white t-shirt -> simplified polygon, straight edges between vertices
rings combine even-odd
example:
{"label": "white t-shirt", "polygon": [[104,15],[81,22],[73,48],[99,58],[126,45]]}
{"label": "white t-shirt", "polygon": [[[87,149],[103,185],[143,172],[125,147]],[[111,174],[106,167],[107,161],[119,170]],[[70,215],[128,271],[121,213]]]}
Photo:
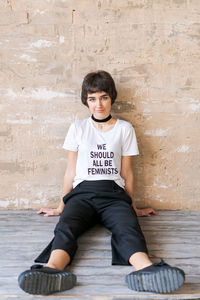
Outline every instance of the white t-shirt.
{"label": "white t-shirt", "polygon": [[130,123],[126,121],[118,119],[112,129],[106,132],[102,132],[95,128],[90,117],[89,118],[72,123],[69,129],[64,142],[63,148],[67,150],[78,152],[76,168],[76,173],[73,184],[73,188],[81,182],[85,180],[113,180],[124,189],[125,183],[120,175],[121,165],[121,156],[130,156],[139,154],[136,137],[134,129]]}

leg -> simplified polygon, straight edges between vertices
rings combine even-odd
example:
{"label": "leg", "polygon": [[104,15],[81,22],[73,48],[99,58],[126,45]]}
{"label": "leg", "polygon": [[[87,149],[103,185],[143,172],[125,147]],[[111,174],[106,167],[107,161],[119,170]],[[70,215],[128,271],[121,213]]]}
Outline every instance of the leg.
{"label": "leg", "polygon": [[[111,206],[106,208],[102,215],[102,220],[106,227],[112,231],[112,246],[117,248],[119,255],[125,259],[128,259],[129,263],[134,266],[137,271],[132,272],[126,276],[126,283],[130,289],[138,291],[146,291],[160,293],[169,293],[179,288],[183,284],[185,277],[183,270],[170,266],[163,261],[153,264],[149,258],[146,251],[139,250],[143,248],[145,250],[145,245],[142,241],[142,236],[137,224],[134,220],[136,216],[132,215],[133,208],[126,202],[114,201]],[[132,248],[132,254],[129,252]]]}
{"label": "leg", "polygon": [[131,264],[137,269],[148,266],[148,265],[152,264],[148,257],[146,243],[135,213],[129,203],[124,200],[118,199],[117,198],[110,201],[110,205],[105,208],[101,213],[101,220],[105,227],[109,229],[112,233],[112,240],[111,238],[113,260],[112,263],[115,264],[127,265]]}
{"label": "leg", "polygon": [[46,267],[54,268],[59,270],[63,270],[70,262],[70,258],[69,254],[65,251],[61,249],[57,249],[52,251],[48,262],[46,265]]}
{"label": "leg", "polygon": [[38,265],[31,266],[31,269],[24,272],[18,277],[19,286],[26,292],[32,294],[50,294],[70,289],[76,284],[76,276],[69,272],[63,270],[69,263],[72,259],[77,247],[76,242],[77,237],[96,222],[96,212],[87,201],[83,201],[73,199],[67,203],[65,207],[58,223],[55,229],[55,237],[52,245],[51,254],[46,266]]}
{"label": "leg", "polygon": [[129,263],[137,270],[139,270],[149,266],[153,264],[152,263],[150,259],[147,254],[147,253],[142,252],[138,252],[131,255],[131,256],[129,260]]}
{"label": "leg", "polygon": [[74,255],[77,248],[77,243],[76,241],[79,236],[89,228],[96,223],[97,216],[96,215],[96,211],[91,207],[87,201],[83,200],[76,201],[73,199],[67,203],[65,207],[58,223],[55,229],[55,238],[52,245],[52,249],[51,254],[46,266],[57,269],[62,270],[72,261]]}
{"label": "leg", "polygon": [[[153,264],[148,256],[147,251],[145,240],[138,222],[137,217],[134,211],[127,202],[123,201],[119,201],[115,203],[113,202],[114,205],[104,213],[104,217],[109,218],[109,221],[103,220],[105,226],[109,228],[113,234],[112,235],[112,246],[120,244],[124,245],[120,250],[120,256],[123,256],[124,248],[126,247],[130,249],[131,256],[129,257],[128,262],[137,270],[138,270],[149,266]],[[119,238],[118,236],[117,232],[120,232]],[[123,240],[123,239],[128,240],[128,242]],[[110,222],[112,218],[111,223]],[[112,224],[112,226],[109,225]]]}

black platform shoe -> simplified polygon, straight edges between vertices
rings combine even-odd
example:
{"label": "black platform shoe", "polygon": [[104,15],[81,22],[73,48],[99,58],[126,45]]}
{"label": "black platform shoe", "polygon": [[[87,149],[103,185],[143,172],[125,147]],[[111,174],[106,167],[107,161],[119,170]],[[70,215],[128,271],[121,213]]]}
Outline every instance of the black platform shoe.
{"label": "black platform shoe", "polygon": [[131,273],[126,276],[126,282],[129,288],[136,291],[142,291],[160,293],[169,293],[174,291],[181,287],[184,282],[185,278],[184,271],[175,267],[171,267],[162,260],[158,263],[155,263],[145,268]]}
{"label": "black platform shoe", "polygon": [[62,271],[55,269],[43,266],[44,265],[33,265],[30,269],[25,271],[19,275],[18,280],[19,285],[21,289],[30,294],[37,294],[46,295],[67,290],[72,288],[75,286],[76,282],[76,277],[75,275],[71,273],[66,271]]}

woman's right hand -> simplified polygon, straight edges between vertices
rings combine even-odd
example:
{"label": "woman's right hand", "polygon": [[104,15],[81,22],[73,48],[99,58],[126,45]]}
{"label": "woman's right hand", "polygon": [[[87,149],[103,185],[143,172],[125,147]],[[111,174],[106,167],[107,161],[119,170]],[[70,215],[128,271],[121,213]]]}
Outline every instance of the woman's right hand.
{"label": "woman's right hand", "polygon": [[61,214],[61,210],[60,212],[59,208],[54,209],[50,208],[41,208],[38,212],[37,210],[37,214],[44,214],[45,217],[52,216],[59,216]]}

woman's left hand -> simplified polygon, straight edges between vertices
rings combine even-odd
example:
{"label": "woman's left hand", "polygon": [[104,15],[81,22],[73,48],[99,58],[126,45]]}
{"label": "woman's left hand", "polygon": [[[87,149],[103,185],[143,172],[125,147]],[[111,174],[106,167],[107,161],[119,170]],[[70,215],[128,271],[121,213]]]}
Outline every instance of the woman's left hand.
{"label": "woman's left hand", "polygon": [[135,209],[135,211],[138,217],[139,216],[151,216],[152,214],[154,215],[158,215],[158,211],[157,213],[154,209],[150,208],[145,208],[143,209]]}

